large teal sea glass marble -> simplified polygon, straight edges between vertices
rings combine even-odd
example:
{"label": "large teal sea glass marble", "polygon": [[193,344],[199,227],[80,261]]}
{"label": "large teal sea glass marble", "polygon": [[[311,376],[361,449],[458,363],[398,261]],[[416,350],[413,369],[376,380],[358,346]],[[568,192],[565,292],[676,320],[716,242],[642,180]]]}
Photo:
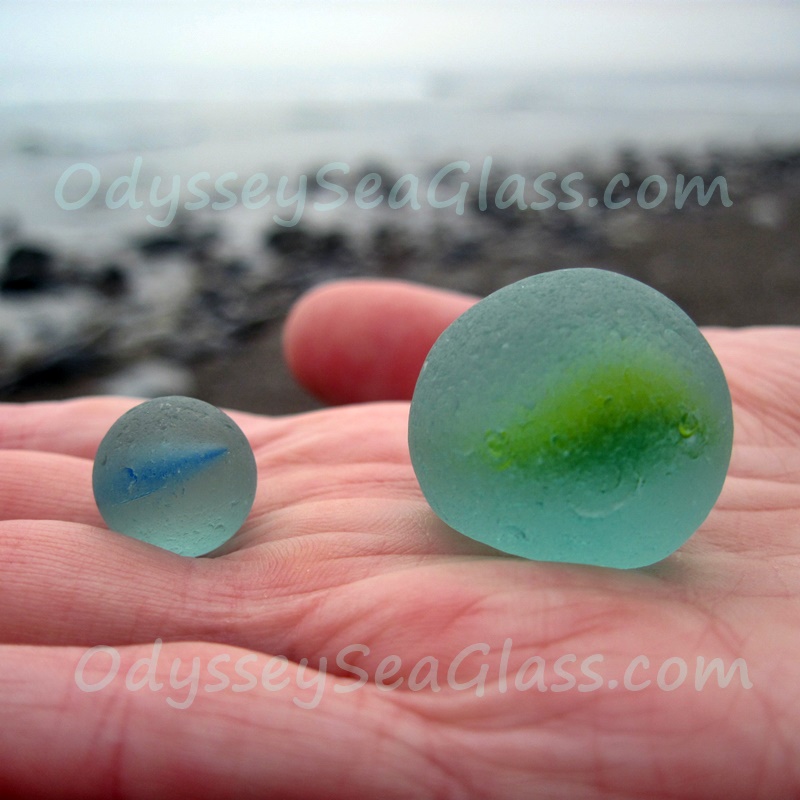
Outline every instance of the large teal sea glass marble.
{"label": "large teal sea glass marble", "polygon": [[193,398],[173,396],[150,400],[130,410],[114,423],[100,444],[94,463],[93,488],[98,509],[111,529],[182,555],[191,556],[203,555],[220,546],[236,533],[250,512],[255,497],[257,474],[253,452],[243,432],[228,416],[214,406]]}
{"label": "large teal sea glass marble", "polygon": [[461,533],[508,553],[539,560],[628,568],[649,565],[670,555],[696,531],[719,497],[729,464],[733,432],[731,400],[724,374],[708,343],[688,316],[656,290],[619,274],[593,269],[567,269],[536,275],[499,290],[468,310],[441,335],[424,362],[414,394],[408,423],[411,460],[424,495],[439,517]]}

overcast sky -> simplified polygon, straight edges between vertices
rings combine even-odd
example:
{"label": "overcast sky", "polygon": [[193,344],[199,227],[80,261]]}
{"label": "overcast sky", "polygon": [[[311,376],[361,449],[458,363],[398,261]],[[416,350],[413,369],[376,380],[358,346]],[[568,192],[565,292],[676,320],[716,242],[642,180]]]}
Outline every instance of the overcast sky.
{"label": "overcast sky", "polygon": [[102,65],[260,67],[398,66],[411,67],[531,67],[556,70],[589,69],[613,70],[708,69],[747,71],[784,69],[800,71],[800,3],[721,0],[552,0],[546,2],[450,0],[301,0],[293,2],[215,0],[0,0],[0,25],[4,33],[0,57],[0,77],[23,67],[57,68],[62,65]]}

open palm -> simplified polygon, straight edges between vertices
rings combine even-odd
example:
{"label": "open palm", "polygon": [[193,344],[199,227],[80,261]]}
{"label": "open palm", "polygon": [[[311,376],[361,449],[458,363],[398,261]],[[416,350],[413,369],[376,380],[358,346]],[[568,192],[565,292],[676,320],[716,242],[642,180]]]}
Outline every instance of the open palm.
{"label": "open palm", "polygon": [[104,432],[135,400],[99,399],[0,408],[0,795],[64,797],[489,798],[786,798],[800,794],[800,394],[800,329],[707,330],[733,395],[736,430],[732,464],[721,498],[700,531],[677,553],[652,567],[629,571],[524,561],[497,553],[450,530],[427,508],[410,465],[406,441],[408,398],[422,358],[440,330],[471,303],[468,298],[398,283],[350,282],[318,289],[295,309],[285,334],[290,365],[305,383],[335,402],[377,400],[279,419],[234,414],[256,451],[260,484],[252,514],[242,530],[213,558],[187,559],[107,531],[91,495],[91,461]]}

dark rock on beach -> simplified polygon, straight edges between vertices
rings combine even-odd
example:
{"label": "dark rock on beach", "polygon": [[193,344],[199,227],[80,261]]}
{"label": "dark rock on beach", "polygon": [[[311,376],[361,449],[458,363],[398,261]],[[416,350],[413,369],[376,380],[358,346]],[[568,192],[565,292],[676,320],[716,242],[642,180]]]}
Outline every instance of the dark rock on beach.
{"label": "dark rock on beach", "polygon": [[114,263],[110,263],[102,266],[90,279],[90,285],[102,296],[111,300],[118,299],[124,296],[129,288],[130,280],[126,270],[121,265]]}
{"label": "dark rock on beach", "polygon": [[41,291],[53,288],[56,282],[53,270],[53,257],[49,252],[39,247],[26,245],[19,245],[11,250],[6,259],[5,268],[0,286],[0,291],[8,293]]}

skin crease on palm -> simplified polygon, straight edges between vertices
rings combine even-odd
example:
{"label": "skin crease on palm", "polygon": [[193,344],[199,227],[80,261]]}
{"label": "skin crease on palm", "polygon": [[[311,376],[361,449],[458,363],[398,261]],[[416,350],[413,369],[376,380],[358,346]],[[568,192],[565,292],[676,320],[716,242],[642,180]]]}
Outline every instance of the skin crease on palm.
{"label": "skin crease on palm", "polygon": [[[246,526],[214,557],[190,560],[108,531],[98,514],[91,492],[92,458],[105,431],[136,399],[91,398],[65,402],[0,406],[0,634],[0,796],[94,797],[459,798],[792,798],[800,793],[800,328],[704,330],[725,371],[734,401],[735,439],[731,468],[720,499],[701,529],[676,554],[651,567],[629,571],[535,562],[504,556],[457,534],[436,519],[421,494],[408,458],[407,406],[421,362],[436,337],[474,299],[397,282],[351,281],[319,287],[296,304],[285,329],[286,360],[300,381],[337,407],[280,419],[233,413],[255,449],[261,483]],[[513,677],[525,660],[538,655],[546,664],[546,682],[556,684],[553,663],[564,654],[604,656],[592,669],[619,682],[632,659],[644,654],[652,667],[635,675],[652,683],[640,692],[605,686],[594,691],[518,689]],[[194,657],[203,665],[224,652],[231,658],[218,666],[232,686],[222,691],[199,691],[190,708],[177,709],[164,700],[186,694],[170,688],[170,667],[177,656],[186,675]],[[80,691],[75,668],[88,648],[102,643],[120,652],[119,676],[100,692]],[[235,660],[250,654],[247,671],[258,677],[272,655],[287,656],[287,689],[236,691]],[[692,681],[698,657],[745,661],[750,689],[736,675],[725,688],[712,681],[697,691]],[[162,691],[126,689],[124,674],[137,659],[152,655],[156,638],[163,641],[154,678],[164,683]],[[490,649],[462,661],[458,680],[467,680],[487,664],[484,693],[448,686],[447,667],[464,648],[483,643]],[[691,677],[672,692],[656,686],[656,669],[669,658],[685,660]],[[424,658],[438,663],[440,691],[407,688],[411,669]],[[328,674],[317,706],[303,709],[294,700],[314,694],[296,687],[325,662]],[[367,671],[370,681],[349,693],[357,678],[335,665],[338,652],[357,643],[370,649],[346,659]],[[377,665],[390,654],[398,657],[402,686],[390,691],[374,683]],[[88,661],[83,680],[100,681],[110,663],[105,655]],[[505,640],[511,640],[505,688],[498,679]]]}

